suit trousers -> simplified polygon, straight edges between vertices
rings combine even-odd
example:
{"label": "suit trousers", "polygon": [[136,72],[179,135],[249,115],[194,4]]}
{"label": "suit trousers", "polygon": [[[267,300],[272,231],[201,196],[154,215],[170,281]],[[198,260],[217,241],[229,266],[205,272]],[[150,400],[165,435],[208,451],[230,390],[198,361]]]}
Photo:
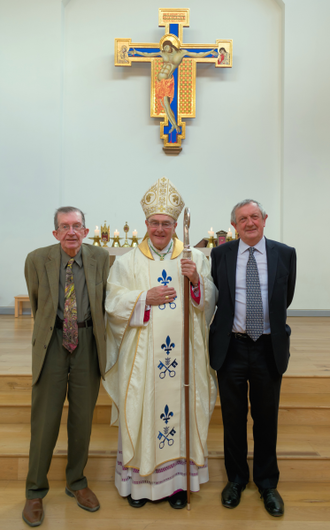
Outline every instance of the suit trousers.
{"label": "suit trousers", "polygon": [[278,411],[282,376],[277,371],[274,359],[270,335],[262,335],[255,343],[248,337],[238,339],[232,334],[229,349],[223,366],[218,372],[218,379],[224,427],[224,444],[225,464],[228,480],[244,485],[249,482],[249,467],[247,461],[248,446],[247,437],[248,392],[251,408],[251,414],[253,421],[254,455],[253,466],[253,480],[259,488],[276,488],[279,477],[276,452]]}
{"label": "suit trousers", "polygon": [[79,490],[87,486],[87,480],[83,473],[87,462],[93,414],[99,390],[100,378],[97,350],[93,334],[93,327],[78,329],[78,346],[71,355],[62,345],[63,330],[55,328],[48,347],[43,367],[39,379],[32,388],[31,431],[31,438],[29,460],[29,469],[26,484],[26,499],[43,498],[47,494],[49,487],[47,476],[58,436],[65,397],[67,396],[69,404],[67,424],[68,446],[68,458],[66,470],[67,485],[73,490]]}

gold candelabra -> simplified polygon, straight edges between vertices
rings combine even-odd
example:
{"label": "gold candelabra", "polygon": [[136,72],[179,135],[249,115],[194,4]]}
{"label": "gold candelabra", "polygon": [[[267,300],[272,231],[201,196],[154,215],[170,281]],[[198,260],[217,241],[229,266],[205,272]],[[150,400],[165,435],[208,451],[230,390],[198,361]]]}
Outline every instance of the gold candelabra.
{"label": "gold candelabra", "polygon": [[90,237],[88,238],[94,241],[93,243],[93,246],[101,246],[101,240],[100,236],[93,236],[95,237]]}

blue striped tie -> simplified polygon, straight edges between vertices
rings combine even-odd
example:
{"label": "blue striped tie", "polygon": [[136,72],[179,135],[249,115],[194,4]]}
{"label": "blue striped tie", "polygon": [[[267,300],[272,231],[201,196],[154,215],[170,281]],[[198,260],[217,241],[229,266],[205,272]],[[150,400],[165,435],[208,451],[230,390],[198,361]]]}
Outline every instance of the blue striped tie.
{"label": "blue striped tie", "polygon": [[253,341],[257,341],[259,337],[263,334],[263,309],[260,285],[257,264],[254,255],[255,247],[249,247],[249,258],[247,263],[246,276],[246,333]]}

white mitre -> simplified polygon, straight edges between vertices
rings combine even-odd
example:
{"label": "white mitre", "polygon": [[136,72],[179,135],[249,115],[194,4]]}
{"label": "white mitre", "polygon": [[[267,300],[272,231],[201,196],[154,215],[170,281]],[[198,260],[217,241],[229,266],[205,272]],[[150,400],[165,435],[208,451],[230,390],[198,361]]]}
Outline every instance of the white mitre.
{"label": "white mitre", "polygon": [[152,215],[159,214],[168,215],[177,220],[184,206],[183,200],[181,196],[170,180],[165,177],[162,177],[146,192],[141,201],[141,204],[147,220]]}

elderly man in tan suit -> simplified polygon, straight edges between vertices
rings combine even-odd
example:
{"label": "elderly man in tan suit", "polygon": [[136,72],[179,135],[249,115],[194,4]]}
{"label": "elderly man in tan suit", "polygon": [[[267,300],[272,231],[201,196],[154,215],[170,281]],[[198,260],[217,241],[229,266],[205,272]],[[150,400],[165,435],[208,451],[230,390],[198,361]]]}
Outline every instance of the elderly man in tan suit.
{"label": "elderly man in tan suit", "polygon": [[68,396],[69,406],[67,427],[68,431],[68,461],[66,471],[66,493],[77,500],[78,506],[94,513],[100,506],[95,494],[88,488],[84,470],[87,461],[93,413],[99,390],[100,376],[104,377],[105,356],[104,300],[109,267],[109,254],[103,249],[81,243],[89,231],[85,226],[84,214],[75,207],[62,207],[55,212],[55,229],[53,233],[59,244],[35,250],[26,257],[25,273],[31,305],[35,321],[32,340],[32,385],[31,438],[28,474],[26,484],[26,503],[22,515],[25,522],[32,527],[40,525],[44,517],[42,499],[47,494],[49,487],[47,476],[58,435],[64,400]]}

